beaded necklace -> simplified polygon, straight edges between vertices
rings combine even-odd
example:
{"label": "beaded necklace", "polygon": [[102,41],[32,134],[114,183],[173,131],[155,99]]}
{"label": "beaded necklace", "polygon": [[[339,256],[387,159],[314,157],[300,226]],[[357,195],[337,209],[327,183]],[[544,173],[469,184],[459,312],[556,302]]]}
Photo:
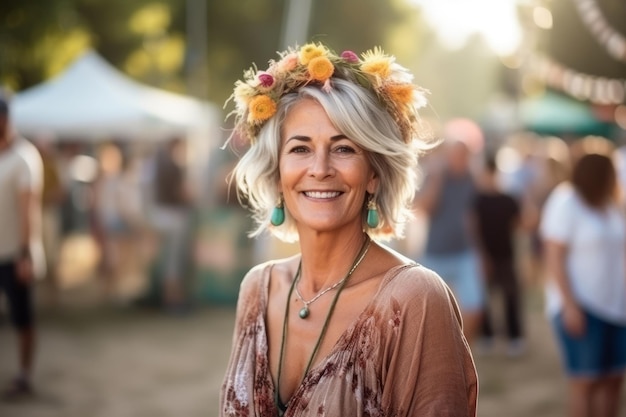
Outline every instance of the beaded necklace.
{"label": "beaded necklace", "polygon": [[360,263],[364,258],[369,248],[369,244],[353,264],[347,275],[341,280],[321,291],[317,294],[309,301],[305,300],[301,294],[298,288],[298,281],[300,277],[298,273],[294,280],[295,284],[294,287],[297,295],[304,305],[299,312],[299,317],[302,319],[306,319],[310,314],[309,306],[318,299],[325,294],[341,285],[349,278]]}
{"label": "beaded necklace", "polygon": [[[306,376],[318,351],[329,324],[330,320],[340,294],[345,286],[349,278],[362,260],[370,247],[371,240],[367,234],[366,238],[359,252],[346,276],[341,280],[336,293],[333,299],[323,325],[322,329],[309,359],[303,375],[303,379]],[[295,285],[299,278],[301,273],[301,260],[296,275],[292,283],[288,294],[283,325],[276,384],[275,390],[274,401],[281,417],[288,407],[282,403],[280,396],[280,384],[287,331],[287,325],[290,301]]]}

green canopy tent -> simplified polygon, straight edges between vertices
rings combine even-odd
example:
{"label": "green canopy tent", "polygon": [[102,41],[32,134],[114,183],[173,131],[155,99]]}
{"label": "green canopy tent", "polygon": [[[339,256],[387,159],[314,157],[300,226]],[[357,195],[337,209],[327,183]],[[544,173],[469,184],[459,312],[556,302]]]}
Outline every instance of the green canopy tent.
{"label": "green canopy tent", "polygon": [[615,124],[601,121],[594,114],[590,105],[561,94],[549,90],[541,96],[525,99],[521,104],[521,120],[524,127],[529,130],[542,135],[567,136],[577,136],[596,135],[611,138],[615,129]]}

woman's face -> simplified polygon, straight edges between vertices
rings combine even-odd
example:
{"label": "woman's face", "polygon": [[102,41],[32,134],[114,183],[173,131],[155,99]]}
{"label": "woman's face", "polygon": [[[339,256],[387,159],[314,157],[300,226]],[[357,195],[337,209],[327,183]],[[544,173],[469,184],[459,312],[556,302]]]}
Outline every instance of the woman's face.
{"label": "woman's face", "polygon": [[307,228],[320,232],[334,231],[344,227],[357,225],[361,228],[362,218],[362,211],[367,192],[374,194],[379,183],[368,161],[366,152],[334,127],[320,104],[310,99],[305,99],[294,106],[287,116],[282,128],[282,148],[279,161],[280,190],[283,194],[286,208],[295,221],[299,231]]}

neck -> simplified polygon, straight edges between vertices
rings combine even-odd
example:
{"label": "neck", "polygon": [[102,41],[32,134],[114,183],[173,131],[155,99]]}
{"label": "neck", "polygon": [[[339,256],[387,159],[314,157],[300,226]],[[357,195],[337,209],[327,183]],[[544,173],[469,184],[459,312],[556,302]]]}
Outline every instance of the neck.
{"label": "neck", "polygon": [[487,178],[483,183],[483,190],[488,193],[495,193],[499,192],[499,188],[497,183],[495,179],[491,178]]}
{"label": "neck", "polygon": [[300,233],[300,247],[302,255],[302,268],[299,288],[308,294],[315,294],[342,279],[349,270],[359,253],[366,238],[365,234],[360,228],[348,232],[344,231],[329,233]]}

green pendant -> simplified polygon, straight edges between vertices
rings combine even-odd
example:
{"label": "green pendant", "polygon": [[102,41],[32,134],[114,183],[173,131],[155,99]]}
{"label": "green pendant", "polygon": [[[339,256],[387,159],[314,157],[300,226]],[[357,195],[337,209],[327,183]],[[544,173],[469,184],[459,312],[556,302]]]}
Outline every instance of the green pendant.
{"label": "green pendant", "polygon": [[305,319],[309,316],[310,312],[307,306],[304,306],[299,312],[299,316],[301,319]]}
{"label": "green pendant", "polygon": [[367,223],[370,228],[374,228],[378,227],[379,223],[379,220],[378,211],[374,209],[368,209],[367,212]]}
{"label": "green pendant", "polygon": [[285,217],[284,209],[282,206],[278,206],[273,209],[271,217],[271,224],[275,226],[279,226],[283,224],[284,223]]}

